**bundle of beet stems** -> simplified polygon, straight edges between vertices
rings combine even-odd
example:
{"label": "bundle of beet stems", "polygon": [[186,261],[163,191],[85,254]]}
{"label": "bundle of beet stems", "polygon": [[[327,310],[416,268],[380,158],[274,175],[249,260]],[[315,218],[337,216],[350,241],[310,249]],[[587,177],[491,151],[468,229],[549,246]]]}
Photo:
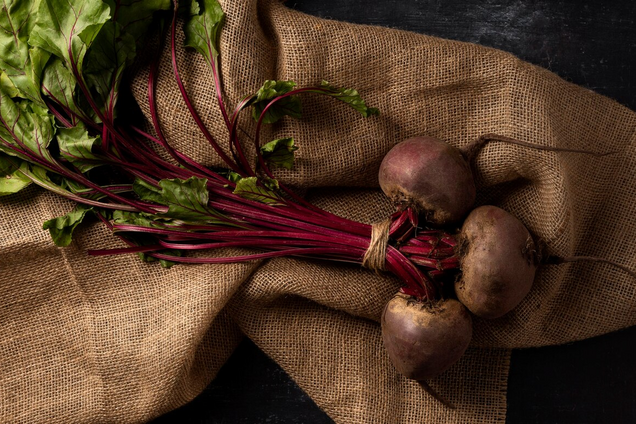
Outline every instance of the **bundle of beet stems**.
{"label": "bundle of beet stems", "polygon": [[[470,164],[482,144],[492,139],[525,145],[529,143],[486,135],[461,151],[431,137],[417,137],[399,144],[385,156],[379,173],[380,186],[396,205],[396,212],[381,223],[369,225],[340,217],[314,206],[275,179],[271,167],[293,168],[295,145],[290,137],[261,143],[260,130],[263,125],[301,116],[300,95],[324,95],[347,104],[368,118],[379,111],[367,106],[355,89],[333,87],[325,81],[313,87],[297,88],[293,81],[267,81],[257,92],[242,97],[231,112],[225,105],[219,70],[219,36],[225,15],[216,0],[202,0],[180,3],[162,0],[148,2],[31,0],[3,5],[3,42],[9,52],[0,64],[0,195],[12,194],[33,183],[78,203],[74,211],[44,223],[58,246],[70,245],[74,229],[88,216],[95,216],[128,246],[116,249],[89,251],[93,255],[138,254],[142,259],[170,266],[176,263],[230,263],[288,256],[352,263],[395,274],[404,284],[398,295],[387,304],[382,319],[383,337],[390,357],[400,373],[419,381],[438,375],[460,358],[472,336],[471,313],[488,319],[500,316],[514,308],[530,289],[538,263],[578,259],[545,257],[523,224],[500,208],[483,207],[473,210],[475,187]],[[150,134],[135,125],[122,124],[116,117],[120,86],[138,51],[147,47],[149,32],[167,27],[174,78],[193,120],[227,168],[215,169],[202,165],[173,147],[162,131],[155,93],[159,53],[150,67],[148,82],[148,103],[154,134]],[[196,111],[183,84],[177,64],[177,20],[183,20],[186,47],[196,49],[208,63],[218,103],[227,131],[227,141],[215,140]],[[251,113],[256,123],[253,135],[242,140],[238,122],[241,112]],[[238,256],[222,256],[220,248],[249,248],[252,252]],[[244,148],[254,150],[258,163],[253,167]],[[446,230],[463,222],[461,232],[453,235]]]}

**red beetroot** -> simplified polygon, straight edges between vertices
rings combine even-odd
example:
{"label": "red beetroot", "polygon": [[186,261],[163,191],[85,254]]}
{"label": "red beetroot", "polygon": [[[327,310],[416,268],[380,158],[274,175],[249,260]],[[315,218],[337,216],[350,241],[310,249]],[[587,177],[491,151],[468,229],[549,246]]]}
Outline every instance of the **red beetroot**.
{"label": "red beetroot", "polygon": [[527,294],[531,288],[539,261],[538,249],[529,232],[521,221],[503,209],[493,206],[482,206],[473,210],[465,220],[460,235],[459,251],[462,274],[460,279],[455,284],[455,291],[458,298],[473,314],[485,318],[498,318],[515,308]]}
{"label": "red beetroot", "polygon": [[429,223],[442,225],[459,221],[468,213],[475,201],[476,190],[471,169],[460,150],[441,140],[428,136],[421,136],[406,140],[393,147],[385,156],[379,169],[379,183],[383,191],[400,210],[411,207],[422,214]]}
{"label": "red beetroot", "polygon": [[389,356],[396,369],[407,378],[418,380],[433,378],[446,370],[463,355],[472,337],[472,322],[471,317],[464,305],[453,299],[430,301],[419,301],[412,297],[399,293],[386,304],[381,321],[383,341]]}

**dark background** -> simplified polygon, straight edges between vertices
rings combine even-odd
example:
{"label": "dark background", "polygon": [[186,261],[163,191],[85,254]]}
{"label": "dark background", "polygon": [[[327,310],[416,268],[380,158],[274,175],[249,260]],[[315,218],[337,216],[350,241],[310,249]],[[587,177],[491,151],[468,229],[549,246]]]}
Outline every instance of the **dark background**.
{"label": "dark background", "polygon": [[[529,62],[545,67],[567,80],[612,98],[636,111],[636,1],[598,1],[410,0],[287,0],[287,6],[316,16],[350,22],[386,26],[452,39],[476,43],[508,51]],[[512,423],[636,423],[636,327],[568,345],[513,351],[509,379],[507,422]],[[178,422],[203,423],[328,423],[332,422],[286,374],[247,339],[239,347],[208,388],[191,403],[156,420],[154,424]]]}

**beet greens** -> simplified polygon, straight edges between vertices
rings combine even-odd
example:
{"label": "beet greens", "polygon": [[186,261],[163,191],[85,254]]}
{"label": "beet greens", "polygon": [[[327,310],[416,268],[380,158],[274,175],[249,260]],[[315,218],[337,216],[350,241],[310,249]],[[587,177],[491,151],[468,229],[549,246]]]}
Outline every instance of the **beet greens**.
{"label": "beet greens", "polygon": [[[301,95],[325,95],[344,102],[365,117],[379,114],[377,109],[368,107],[356,90],[335,87],[324,81],[313,87],[297,87],[293,81],[266,81],[257,91],[240,99],[233,111],[227,108],[223,95],[218,59],[220,33],[225,15],[216,0],[202,0],[175,4],[162,0],[138,2],[133,0],[83,1],[31,1],[4,3],[1,21],[12,31],[0,33],[0,43],[11,51],[0,64],[0,196],[15,193],[33,183],[78,203],[74,211],[43,223],[58,246],[70,245],[73,231],[86,217],[95,216],[126,244],[123,248],[89,251],[91,255],[136,254],[146,261],[160,261],[165,267],[178,263],[227,263],[285,256],[305,257],[362,264],[376,231],[373,226],[339,217],[307,202],[290,188],[277,181],[270,167],[292,168],[297,144],[289,136],[261,143],[260,128],[283,119],[301,118]],[[161,129],[156,90],[159,54],[149,69],[148,102],[154,135],[117,119],[118,101],[125,73],[141,49],[147,48],[148,34],[167,20],[173,74],[187,109],[207,141],[228,168],[224,172],[206,167],[174,148]],[[408,207],[390,217],[382,267],[404,280],[404,292],[422,299],[439,297],[444,282],[459,269],[454,237],[439,230],[421,229],[415,211]],[[177,62],[177,19],[184,19],[185,47],[197,50],[208,64],[228,137],[226,147],[216,140],[198,114],[183,84]],[[254,149],[257,164],[250,163],[241,140],[238,117],[248,109],[257,124],[249,147]],[[209,252],[226,247],[242,247],[259,250],[240,256],[222,257]],[[167,161],[160,151],[167,152],[171,159]]]}

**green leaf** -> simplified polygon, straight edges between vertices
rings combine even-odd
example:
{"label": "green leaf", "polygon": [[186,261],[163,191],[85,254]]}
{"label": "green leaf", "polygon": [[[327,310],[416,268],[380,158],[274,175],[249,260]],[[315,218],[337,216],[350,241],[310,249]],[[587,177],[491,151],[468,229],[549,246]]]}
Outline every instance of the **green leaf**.
{"label": "green leaf", "polygon": [[[42,89],[45,94],[56,102],[72,111],[79,116],[83,116],[84,112],[78,104],[76,96],[76,90],[77,82],[71,71],[67,68],[62,59],[53,57],[44,69],[42,76]],[[76,118],[71,115],[71,121],[75,123]]]}
{"label": "green leaf", "polygon": [[[252,104],[253,108],[252,113],[253,118],[257,121],[269,103],[274,99],[293,90],[297,85],[292,81],[283,81],[267,80],[264,84],[258,91]],[[299,97],[295,96],[291,96],[282,99],[273,104],[265,113],[263,118],[263,122],[269,124],[276,122],[284,116],[290,116],[294,118],[301,118],[301,105]]]}
{"label": "green leaf", "polygon": [[173,179],[165,179],[160,181],[159,184],[162,189],[162,195],[169,207],[168,216],[182,219],[203,220],[209,219],[210,210],[208,207],[209,195],[207,189],[207,180],[194,177],[192,177],[187,180]]}
{"label": "green leaf", "polygon": [[0,127],[0,150],[7,154],[29,160],[27,155],[17,152],[9,146],[22,150],[29,150],[31,154],[52,162],[53,158],[47,149],[54,133],[52,116],[48,114],[46,110],[27,100],[16,102],[7,95],[4,90],[0,89],[0,116],[2,120]]}
{"label": "green leaf", "polygon": [[50,53],[38,47],[29,47],[29,60],[24,70],[30,75],[30,79],[37,90],[38,98],[37,100],[31,99],[41,105],[45,105],[41,97],[41,82],[43,70],[51,56]]}
{"label": "green leaf", "polygon": [[4,71],[0,75],[0,89],[8,96],[12,98],[17,97],[21,94],[15,86],[11,79],[7,75]]}
{"label": "green leaf", "polygon": [[113,221],[117,224],[122,224],[142,226],[151,228],[164,227],[164,222],[169,221],[162,217],[161,221],[157,220],[156,216],[148,214],[142,213],[114,210],[112,213],[112,217]]}
{"label": "green leaf", "polygon": [[133,37],[138,48],[142,46],[153,20],[155,12],[166,10],[170,10],[173,3],[169,0],[104,0],[108,4],[111,10],[111,16],[115,15],[115,20],[124,33]]}
{"label": "green leaf", "polygon": [[262,146],[260,149],[261,154],[263,158],[268,164],[287,169],[292,169],[294,164],[294,152],[299,148],[294,145],[294,141],[293,138],[283,138],[274,140]]}
{"label": "green leaf", "polygon": [[4,0],[0,9],[0,56],[0,69],[5,72],[16,88],[16,95],[43,104],[40,96],[39,77],[42,63],[39,49],[30,49],[27,40],[35,24],[36,12],[39,0]]}
{"label": "green leaf", "polygon": [[16,158],[0,154],[0,196],[16,193],[32,183],[32,181],[23,173],[19,169],[22,161]]}
{"label": "green leaf", "polygon": [[219,38],[225,15],[220,5],[217,0],[192,0],[190,10],[189,17],[184,25],[185,41],[185,46],[193,48],[203,56],[209,66],[216,66],[216,61],[219,55]]}
{"label": "green leaf", "polygon": [[95,38],[86,56],[84,74],[89,87],[99,94],[99,103],[105,111],[112,111],[117,100],[119,89],[125,68],[132,64],[139,48],[143,47],[143,41],[153,20],[154,13],[160,10],[168,10],[172,3],[168,0],[121,0],[117,1],[106,0],[115,19],[105,23]]}
{"label": "green leaf", "polygon": [[100,165],[98,162],[100,158],[93,153],[93,148],[99,145],[101,141],[100,137],[90,137],[83,124],[71,128],[61,128],[58,130],[57,139],[61,157],[65,158],[79,169],[83,173]]}
{"label": "green leaf", "polygon": [[[71,179],[67,179],[44,168],[26,161],[22,161],[20,165],[19,171],[36,184],[52,192],[80,203],[83,199],[98,200],[106,196],[105,195],[94,192],[81,184]],[[87,195],[87,191],[91,191],[91,195]],[[102,186],[107,188],[110,186]]]}
{"label": "green leaf", "polygon": [[109,20],[110,10],[108,5],[99,0],[44,0],[39,3],[35,25],[28,39],[30,45],[41,48],[58,57],[63,59],[69,69],[73,69],[72,64],[76,65],[78,72],[82,75],[84,57],[105,22]]}
{"label": "green leaf", "polygon": [[227,172],[227,179],[231,182],[236,183],[241,179],[242,179],[241,175],[235,172],[232,171],[228,171],[230,172]]}
{"label": "green leaf", "polygon": [[122,33],[120,25],[112,20],[104,24],[86,56],[86,63],[84,69],[84,76],[89,87],[100,96],[96,100],[105,112],[113,109],[118,97],[118,93],[125,68],[133,62],[136,53],[134,36],[127,33]]}
{"label": "green leaf", "polygon": [[357,90],[349,88],[339,88],[331,86],[327,81],[322,81],[320,88],[327,90],[326,94],[346,103],[365,117],[368,117],[374,115],[379,115],[379,111],[377,108],[367,107],[365,101],[362,99]]}
{"label": "green leaf", "polygon": [[137,195],[140,199],[164,205],[163,195],[162,197],[161,189],[141,179],[137,178],[133,184],[133,190]]}
{"label": "green leaf", "polygon": [[278,180],[266,177],[261,177],[259,180],[264,186],[270,190],[275,192],[279,190],[280,188],[278,181]]}
{"label": "green leaf", "polygon": [[221,214],[208,206],[209,196],[207,189],[207,180],[195,177],[192,177],[187,180],[175,179],[166,179],[159,181],[159,188],[139,179],[134,182],[133,187],[134,192],[142,199],[163,205],[168,206],[168,210],[165,214],[161,214],[169,217],[192,222],[217,222]]}
{"label": "green leaf", "polygon": [[241,197],[248,199],[253,200],[272,205],[284,205],[283,200],[275,191],[278,187],[277,181],[268,179],[267,182],[259,184],[257,177],[248,177],[240,179],[236,184],[236,187],[233,193]]}
{"label": "green leaf", "polygon": [[185,5],[189,2],[182,2],[180,5],[180,9],[184,10],[188,10],[189,16],[192,16],[199,15],[201,10],[198,0],[192,0],[194,1],[190,1],[188,6]]}
{"label": "green leaf", "polygon": [[73,233],[75,229],[83,220],[88,212],[92,210],[92,207],[88,207],[79,203],[74,210],[63,216],[46,221],[43,225],[43,229],[48,230],[54,242],[57,246],[64,247],[68,246],[71,242]]}

